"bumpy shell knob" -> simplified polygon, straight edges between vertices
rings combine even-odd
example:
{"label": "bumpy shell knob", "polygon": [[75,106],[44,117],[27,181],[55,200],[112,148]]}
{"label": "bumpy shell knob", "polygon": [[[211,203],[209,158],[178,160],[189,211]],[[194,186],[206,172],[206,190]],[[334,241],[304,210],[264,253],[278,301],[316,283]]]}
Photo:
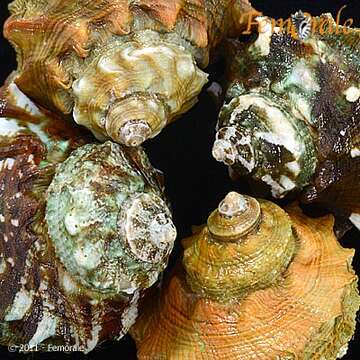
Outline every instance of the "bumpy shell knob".
{"label": "bumpy shell knob", "polygon": [[226,101],[220,112],[213,150],[213,158],[230,166],[233,172],[239,176],[247,175],[256,181],[266,184],[274,197],[281,198],[294,191],[301,192],[301,202],[331,209],[336,215],[347,216],[360,228],[359,216],[360,212],[360,125],[360,92],[359,88],[360,56],[360,30],[339,27],[329,14],[312,18],[312,25],[317,28],[301,40],[273,27],[270,18],[257,18],[261,30],[256,40],[243,44],[232,41],[229,45]]}
{"label": "bumpy shell knob", "polygon": [[[158,358],[171,359],[236,359],[242,360],[259,359],[322,359],[333,360],[344,355],[347,349],[347,344],[355,330],[356,314],[360,306],[360,298],[357,288],[357,278],[350,266],[354,251],[342,248],[337,241],[333,232],[334,219],[330,215],[317,219],[306,217],[297,206],[288,207],[287,213],[276,205],[266,201],[259,201],[261,212],[259,224],[236,242],[223,241],[213,238],[207,227],[187,240],[182,269],[179,265],[164,284],[164,288],[145,303],[143,312],[131,332],[138,346],[138,359],[149,359],[154,353]],[[218,210],[220,217],[225,202],[226,220],[230,214],[236,217],[246,213],[243,196],[231,193],[226,198]]]}
{"label": "bumpy shell knob", "polygon": [[131,159],[122,150],[121,146],[110,142],[101,145],[89,144],[73,152],[67,160],[60,165],[48,190],[47,200],[46,217],[50,237],[61,262],[65,265],[67,271],[85,286],[91,289],[112,295],[121,292],[132,293],[140,288],[146,288],[151,286],[165,266],[168,255],[172,249],[176,234],[169,210],[159,194],[154,193],[146,184],[142,176],[131,164]]}

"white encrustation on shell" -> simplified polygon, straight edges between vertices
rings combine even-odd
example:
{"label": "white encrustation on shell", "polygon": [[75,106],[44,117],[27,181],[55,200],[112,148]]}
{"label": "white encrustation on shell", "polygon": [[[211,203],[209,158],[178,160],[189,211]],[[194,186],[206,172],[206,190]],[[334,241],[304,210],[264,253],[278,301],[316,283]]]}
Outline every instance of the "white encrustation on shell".
{"label": "white encrustation on shell", "polygon": [[329,13],[312,19],[312,23],[320,27],[320,31],[310,31],[309,16],[299,12],[292,17],[293,25],[285,31],[284,26],[268,18],[259,18],[259,36],[246,44],[235,41],[228,42],[229,61],[227,75],[227,90],[224,103],[219,116],[216,136],[212,152],[215,159],[229,166],[233,178],[249,177],[256,185],[259,196],[264,196],[264,189],[275,198],[298,194],[301,203],[328,209],[338,216],[355,218],[353,214],[360,214],[360,160],[359,153],[360,85],[359,29],[350,29],[338,26]]}
{"label": "white encrustation on shell", "polygon": [[352,213],[349,218],[352,223],[360,230],[360,214],[356,213]]}
{"label": "white encrustation on shell", "polygon": [[[213,147],[213,155],[215,159],[231,166],[240,166],[249,173],[253,174],[271,186],[273,197],[283,197],[290,191],[307,184],[316,167],[315,148],[312,141],[311,134],[303,120],[299,118],[297,113],[286,107],[285,103],[279,99],[274,99],[256,91],[242,95],[231,100],[229,104],[224,105],[220,114],[220,121],[225,125],[219,127]],[[271,163],[275,161],[279,155],[285,163],[286,172],[280,176],[273,175]],[[299,173],[298,169],[304,169]]]}
{"label": "white encrustation on shell", "polygon": [[228,217],[232,217],[240,214],[248,209],[248,202],[247,198],[242,195],[235,192],[230,192],[219,205],[218,208],[219,213],[223,216]]}

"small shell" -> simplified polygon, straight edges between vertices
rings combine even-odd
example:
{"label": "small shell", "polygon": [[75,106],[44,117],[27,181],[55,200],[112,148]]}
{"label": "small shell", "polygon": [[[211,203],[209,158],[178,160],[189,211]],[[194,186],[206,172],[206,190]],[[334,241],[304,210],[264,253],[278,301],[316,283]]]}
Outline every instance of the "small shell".
{"label": "small shell", "polygon": [[43,106],[63,114],[73,114],[76,121],[90,129],[99,140],[110,139],[131,146],[135,146],[158,134],[164,126],[191,107],[197,101],[197,97],[207,80],[207,75],[198,68],[207,66],[210,53],[227,34],[238,34],[245,24],[246,19],[240,16],[245,12],[253,10],[247,0],[222,0],[217,2],[200,0],[138,0],[134,1],[124,0],[63,1],[15,0],[10,5],[11,16],[6,23],[4,32],[18,53],[18,69],[15,81],[22,91]]}
{"label": "small shell", "polygon": [[44,351],[50,350],[44,343],[72,345],[78,351],[89,352],[99,343],[108,339],[121,338],[135,321],[139,301],[146,288],[156,281],[160,271],[164,269],[176,235],[169,210],[164,201],[163,189],[157,171],[153,169],[141,148],[132,149],[108,142],[96,145],[92,136],[83,130],[39,108],[16,87],[10,80],[0,93],[0,268],[0,343],[4,345],[24,345]]}
{"label": "small shell", "polygon": [[[274,197],[281,198],[293,191],[302,191],[301,199],[305,203],[316,203],[348,217],[353,213],[360,214],[360,155],[360,81],[360,31],[356,29],[335,29],[335,22],[329,14],[311,20],[318,24],[317,30],[300,41],[278,30],[273,31],[269,18],[258,19],[264,31],[254,42],[244,45],[233,42],[229,46],[233,60],[229,67],[227,99],[220,113],[216,138],[213,149],[213,156],[231,167],[238,174],[247,175],[268,185]],[[323,23],[324,30],[318,23]]]}
{"label": "small shell", "polygon": [[[307,218],[295,205],[287,209],[288,215],[274,204],[261,200],[262,215],[258,227],[236,241],[214,239],[207,227],[187,241],[183,264],[184,270],[179,265],[170,276],[160,294],[148,299],[143,312],[131,332],[138,346],[138,359],[147,359],[156,354],[157,358],[172,359],[236,359],[242,360],[259,359],[297,359],[301,360],[320,359],[331,360],[343,356],[347,348],[347,344],[355,330],[355,316],[360,306],[360,298],[357,288],[357,279],[350,264],[355,251],[342,248],[337,241],[332,230],[334,221],[331,215],[317,219]],[[228,266],[238,260],[238,267]],[[247,277],[250,282],[243,282]],[[274,262],[270,266],[267,261]],[[263,235],[263,241],[258,240]],[[268,267],[268,274],[264,271]]]}

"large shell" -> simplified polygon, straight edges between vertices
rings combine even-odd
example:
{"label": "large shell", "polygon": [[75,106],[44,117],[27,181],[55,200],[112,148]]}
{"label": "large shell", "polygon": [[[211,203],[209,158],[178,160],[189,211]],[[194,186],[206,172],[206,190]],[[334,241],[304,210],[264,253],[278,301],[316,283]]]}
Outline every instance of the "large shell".
{"label": "large shell", "polygon": [[266,18],[259,19],[262,30],[255,42],[245,45],[232,44],[231,48],[232,62],[229,68],[229,85],[226,102],[220,113],[216,138],[212,153],[216,159],[230,165],[237,174],[250,174],[252,178],[270,185],[273,196],[280,198],[292,191],[303,190],[301,200],[306,203],[315,203],[334,210],[353,219],[360,213],[360,150],[360,30],[336,28],[331,15],[324,15],[312,20],[318,24],[316,31],[303,40],[296,39],[281,31],[272,33],[270,20]]}
{"label": "large shell", "polygon": [[[346,354],[347,344],[355,330],[355,315],[360,305],[360,299],[357,288],[357,278],[350,266],[354,251],[342,248],[334,236],[332,215],[316,219],[306,217],[296,205],[284,211],[268,201],[260,201],[261,215],[256,226],[246,226],[250,231],[237,236],[240,223],[250,220],[243,207],[237,204],[245,199],[233,193],[224,200],[232,207],[244,209],[237,215],[222,212],[223,204],[214,215],[220,219],[214,223],[209,217],[208,226],[185,242],[184,269],[178,267],[167,282],[160,295],[148,301],[147,306],[131,332],[137,343],[139,359],[157,358],[162,359],[266,359],[333,360]],[[230,240],[228,235],[223,238],[211,233],[215,223],[235,236]],[[234,232],[233,223],[238,223]]]}
{"label": "large shell", "polygon": [[47,344],[75,345],[78,351],[90,352],[99,342],[109,339],[122,337],[133,323],[137,315],[137,303],[145,289],[152,285],[166,265],[176,234],[168,207],[164,201],[163,191],[159,175],[152,167],[142,149],[124,148],[117,144],[109,142],[99,144],[87,133],[50,113],[46,113],[31,102],[12,82],[1,91],[0,149],[0,344],[28,344],[30,348],[37,346],[37,350],[48,350]]}
{"label": "large shell", "polygon": [[23,92],[44,106],[65,114],[73,113],[76,122],[86,126],[101,140],[108,138],[127,145],[138,145],[148,138],[156,135],[169,122],[187,110],[196,102],[196,98],[208,76],[198,68],[207,66],[210,52],[226,34],[235,33],[243,27],[245,18],[240,15],[252,9],[247,0],[223,0],[219,1],[205,0],[96,0],[92,1],[54,0],[16,0],[9,6],[12,14],[5,26],[5,35],[17,49],[19,67],[15,82]]}

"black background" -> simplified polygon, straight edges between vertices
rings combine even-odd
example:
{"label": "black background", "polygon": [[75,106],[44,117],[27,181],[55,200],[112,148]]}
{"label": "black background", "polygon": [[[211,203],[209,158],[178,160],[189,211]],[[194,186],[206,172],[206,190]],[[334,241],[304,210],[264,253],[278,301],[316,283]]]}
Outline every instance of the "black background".
{"label": "black background", "polygon": [[[248,190],[230,181],[226,167],[214,160],[211,155],[211,149],[214,138],[217,109],[211,98],[204,89],[199,98],[199,103],[184,117],[168,127],[154,139],[150,140],[145,146],[147,152],[153,165],[164,172],[167,194],[171,202],[174,216],[174,221],[178,230],[178,240],[191,234],[191,225],[204,223],[209,213],[229,191],[234,190],[244,192]],[[342,23],[348,18],[354,18],[354,25],[360,26],[360,0],[346,1],[289,0],[285,2],[281,0],[252,0],[253,6],[265,14],[274,18],[287,18],[293,13],[300,9],[316,15],[327,12],[331,12],[335,18],[337,13],[343,5],[347,5],[342,16]],[[11,354],[4,348],[0,348],[0,360],[21,359],[97,359],[101,357],[115,357],[119,359],[136,359],[135,345],[128,335],[119,342],[109,342],[102,344],[95,350],[86,356],[78,353],[70,354],[57,353],[45,354]],[[4,38],[0,35],[0,83],[2,83],[10,72],[16,68],[16,64],[14,51]],[[354,229],[348,233],[342,241],[342,246],[355,248],[358,250],[353,263],[356,272],[360,275],[360,233]],[[350,345],[349,351],[343,359],[350,360],[360,360],[360,327],[358,323],[356,334]],[[210,82],[220,77],[224,66],[220,63],[209,67]],[[7,5],[10,1],[0,0],[0,14],[1,26],[8,16]],[[173,264],[180,251],[179,242],[172,256],[170,263]]]}

